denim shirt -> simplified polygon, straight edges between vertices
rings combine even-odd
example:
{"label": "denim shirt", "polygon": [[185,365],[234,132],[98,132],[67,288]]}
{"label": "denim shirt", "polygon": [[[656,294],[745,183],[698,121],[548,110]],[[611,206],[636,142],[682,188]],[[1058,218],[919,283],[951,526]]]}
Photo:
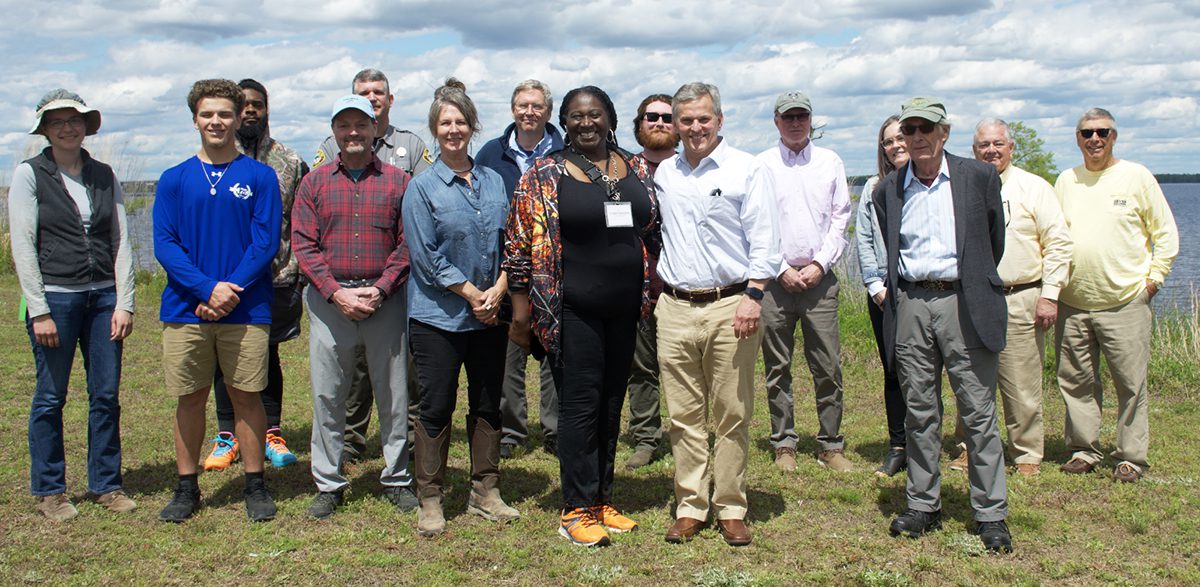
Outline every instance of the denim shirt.
{"label": "denim shirt", "polygon": [[859,199],[859,205],[855,225],[855,235],[862,279],[871,296],[885,288],[887,258],[885,244],[874,208],[872,194],[879,181],[878,175],[867,180]]}
{"label": "denim shirt", "polygon": [[468,281],[483,291],[492,286],[499,277],[503,235],[508,211],[508,199],[501,175],[488,168],[474,164],[471,173],[471,187],[439,158],[427,172],[420,174],[412,180],[404,194],[402,212],[411,265],[410,285],[407,289],[409,317],[436,328],[457,332],[482,329],[487,327],[475,318],[468,301],[446,288]]}

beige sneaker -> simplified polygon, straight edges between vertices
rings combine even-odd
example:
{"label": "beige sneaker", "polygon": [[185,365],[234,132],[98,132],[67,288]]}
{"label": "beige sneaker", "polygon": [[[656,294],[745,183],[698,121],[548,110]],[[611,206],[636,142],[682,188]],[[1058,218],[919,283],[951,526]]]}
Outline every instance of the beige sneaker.
{"label": "beige sneaker", "polygon": [[854,470],[854,466],[849,460],[845,458],[843,449],[833,449],[819,452],[817,456],[818,462],[823,466],[838,472],[850,472]]}
{"label": "beige sneaker", "polygon": [[41,497],[36,507],[43,515],[52,520],[58,522],[62,522],[75,517],[78,513],[77,509],[73,506],[65,494],[58,494]]}
{"label": "beige sneaker", "polygon": [[784,471],[791,472],[795,471],[797,467],[797,462],[795,458],[795,449],[788,447],[779,447],[775,449],[775,457],[774,462],[776,467]]}
{"label": "beige sneaker", "polygon": [[948,469],[955,471],[966,471],[968,468],[968,455],[965,443],[959,443],[958,447],[960,451],[959,455],[948,464]]}
{"label": "beige sneaker", "polygon": [[120,489],[117,489],[101,495],[96,498],[97,503],[104,506],[111,511],[118,513],[126,513],[132,511],[137,508],[136,502],[130,498]]}

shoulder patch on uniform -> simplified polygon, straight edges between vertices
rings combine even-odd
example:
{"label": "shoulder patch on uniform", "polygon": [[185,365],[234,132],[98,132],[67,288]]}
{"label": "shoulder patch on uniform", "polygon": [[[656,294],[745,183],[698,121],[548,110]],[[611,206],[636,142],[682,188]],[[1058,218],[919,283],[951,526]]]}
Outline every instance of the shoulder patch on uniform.
{"label": "shoulder patch on uniform", "polygon": [[434,161],[429,150],[426,147],[423,151],[422,157],[425,161],[431,165],[435,162]]}
{"label": "shoulder patch on uniform", "polygon": [[326,156],[323,149],[318,149],[313,161],[313,168],[317,167],[323,164],[326,160]]}

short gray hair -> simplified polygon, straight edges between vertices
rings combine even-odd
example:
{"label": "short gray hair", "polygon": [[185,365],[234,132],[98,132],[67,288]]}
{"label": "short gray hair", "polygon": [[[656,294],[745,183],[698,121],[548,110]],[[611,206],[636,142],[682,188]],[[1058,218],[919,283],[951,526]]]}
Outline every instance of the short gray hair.
{"label": "short gray hair", "polygon": [[975,135],[977,135],[985,128],[992,126],[1000,126],[1003,130],[1004,136],[1006,141],[1011,144],[1015,142],[1009,131],[1007,122],[998,118],[984,118],[975,125]]}
{"label": "short gray hair", "polygon": [[672,101],[672,109],[675,116],[679,116],[677,110],[680,104],[693,101],[701,98],[707,96],[711,99],[713,106],[714,114],[719,116],[722,115],[721,102],[719,89],[714,85],[702,82],[691,82],[681,86],[674,95]]}
{"label": "short gray hair", "polygon": [[549,86],[542,82],[535,79],[528,79],[521,82],[514,88],[510,101],[510,107],[515,106],[516,97],[521,93],[530,90],[538,90],[544,95],[544,101],[548,111],[553,111],[553,97]]}
{"label": "short gray hair", "polygon": [[1117,124],[1115,118],[1110,112],[1102,108],[1094,107],[1087,110],[1080,118],[1077,123],[1076,130],[1081,129],[1084,122],[1090,120],[1106,119],[1111,121],[1113,131],[1117,131]]}
{"label": "short gray hair", "polygon": [[390,94],[390,84],[385,74],[379,70],[374,68],[367,68],[358,72],[354,77],[352,81],[351,92],[356,94],[357,90],[356,86],[360,83],[382,81],[385,86],[385,92]]}

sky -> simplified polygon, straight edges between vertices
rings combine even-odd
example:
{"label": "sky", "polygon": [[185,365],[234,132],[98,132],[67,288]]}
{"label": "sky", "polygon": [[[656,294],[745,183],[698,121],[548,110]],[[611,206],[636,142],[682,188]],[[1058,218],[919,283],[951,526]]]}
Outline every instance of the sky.
{"label": "sky", "polygon": [[429,140],[426,119],[434,91],[448,75],[464,81],[481,114],[484,129],[474,140],[474,150],[511,123],[511,88],[528,77],[544,81],[558,97],[583,84],[604,88],[616,102],[620,144],[636,152],[630,124],[641,98],[652,93],[673,93],[683,83],[702,80],[720,87],[725,118],[722,134],[732,145],[755,154],[776,144],[771,112],[778,93],[800,90],[811,96],[816,124],[825,125],[816,144],[838,152],[850,175],[874,174],[879,123],[913,95],[935,96],[946,104],[952,125],[948,151],[969,157],[974,124],[984,116],[1021,121],[1038,132],[1061,170],[1081,163],[1072,130],[1082,112],[1097,105],[1114,113],[1119,131],[1116,156],[1142,163],[1157,173],[1199,172],[1194,136],[1200,123],[1199,1],[842,0],[701,2],[673,0],[522,1],[370,0],[75,0],[1,0],[0,47],[0,183],[6,183],[13,167],[39,149],[39,138],[28,135],[38,98],[56,86],[73,90],[103,113],[103,129],[85,145],[95,156],[114,165],[122,179],[150,179],[194,153],[200,143],[185,102],[191,83],[200,78],[255,78],[268,87],[272,135],[310,160],[329,129],[329,109],[359,69],[376,66],[388,75],[396,99],[391,122]]}

